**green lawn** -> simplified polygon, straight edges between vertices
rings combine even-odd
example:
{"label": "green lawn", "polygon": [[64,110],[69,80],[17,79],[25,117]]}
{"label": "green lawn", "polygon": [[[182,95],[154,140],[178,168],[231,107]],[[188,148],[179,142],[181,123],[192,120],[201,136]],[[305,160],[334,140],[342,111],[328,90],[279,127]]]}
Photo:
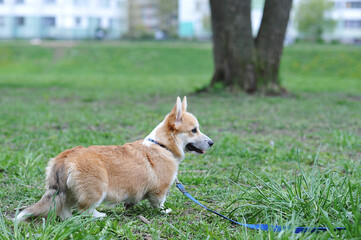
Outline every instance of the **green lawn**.
{"label": "green lawn", "polygon": [[[31,46],[24,42],[0,42],[0,239],[65,239],[86,237],[90,239],[208,239],[287,239],[291,238],[312,239],[340,239],[361,238],[361,165],[361,47],[334,45],[296,45],[285,48],[281,72],[282,83],[290,92],[289,97],[270,97],[220,92],[193,94],[208,83],[213,69],[210,43],[127,43],[81,43],[74,45],[47,42],[42,46]],[[113,209],[102,209],[108,213],[107,219],[99,220],[79,215],[61,223],[58,219],[15,225],[12,221],[17,207],[37,202],[44,192],[44,177],[47,161],[65,149],[78,146],[121,144],[143,138],[154,128],[171,109],[177,96],[188,96],[188,109],[198,117],[202,131],[216,142],[206,155],[187,155],[180,167],[179,178],[191,194],[208,206],[241,222],[275,224],[287,226],[346,226],[347,230],[339,233],[334,231],[294,235],[290,230],[277,234],[244,229],[206,212],[190,201],[173,186],[165,204],[174,210],[170,215],[164,215],[150,208],[148,202],[142,202],[133,209],[125,211],[121,205]],[[151,222],[147,225],[139,219],[140,214]]]}

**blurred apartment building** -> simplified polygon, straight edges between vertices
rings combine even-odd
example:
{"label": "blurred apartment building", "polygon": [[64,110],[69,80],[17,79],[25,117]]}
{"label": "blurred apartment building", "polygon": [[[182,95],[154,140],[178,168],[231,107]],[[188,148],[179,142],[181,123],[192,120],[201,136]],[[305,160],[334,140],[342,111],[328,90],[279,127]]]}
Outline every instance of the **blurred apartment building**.
{"label": "blurred apartment building", "polygon": [[[211,22],[209,0],[0,0],[0,38],[39,38],[62,39],[92,39],[100,35],[108,39],[117,39],[122,37],[139,38],[154,38],[158,39],[178,37],[188,39],[210,39],[212,35],[211,30]],[[349,43],[361,41],[361,0],[330,0],[334,7],[328,15],[337,22],[336,27],[333,32],[324,34],[325,40],[336,40]],[[252,0],[252,9],[251,13],[253,34],[257,34],[262,19],[264,0]],[[286,36],[286,43],[290,43],[299,35],[292,17],[292,12]],[[294,0],[294,7],[300,2],[305,0]]]}
{"label": "blurred apartment building", "polygon": [[[179,37],[183,38],[196,39],[207,39],[211,38],[212,34],[211,23],[211,16],[209,0],[179,0],[179,7],[178,11],[179,21],[178,31]],[[251,15],[252,21],[252,25],[253,35],[257,34],[258,29],[260,25],[263,12],[264,0],[251,0],[252,6]]]}
{"label": "blurred apartment building", "polygon": [[333,0],[334,6],[333,10],[330,17],[336,21],[336,27],[332,33],[325,34],[325,40],[338,40],[344,43],[361,43],[361,0]]}
{"label": "blurred apartment building", "polygon": [[128,9],[126,0],[0,0],[0,38],[14,39],[21,38],[25,39],[34,38],[59,39],[92,39],[96,37],[104,37],[108,39],[119,39],[128,29]]}
{"label": "blurred apartment building", "polygon": [[[333,31],[326,33],[324,33],[323,38],[327,41],[331,41],[335,40],[344,43],[357,43],[361,42],[361,0],[328,0],[334,5],[330,12],[326,13],[326,15],[335,21],[336,25]],[[252,12],[251,12],[253,32],[255,35],[258,30],[260,25],[263,12],[264,0],[252,0]],[[299,35],[296,24],[293,18],[293,12],[295,8],[298,4],[305,0],[293,0],[293,9],[291,10],[291,14],[285,39],[285,43],[292,43]]]}
{"label": "blurred apartment building", "polygon": [[128,0],[128,13],[129,31],[127,35],[132,38],[154,38],[160,39],[168,37],[173,37],[173,38],[177,36],[178,17],[178,0]]}
{"label": "blurred apartment building", "polygon": [[[361,41],[361,0],[330,0],[334,6],[329,15],[336,22],[336,26],[333,32],[324,34],[324,39],[328,41],[336,40],[345,43],[355,43]],[[179,21],[179,37],[184,38],[206,39],[211,37],[211,30],[210,11],[209,0],[179,0],[179,7],[178,11]],[[251,15],[253,35],[256,35],[260,26],[263,13],[264,1],[266,0],[251,0],[252,6]],[[286,35],[285,44],[292,43],[299,35],[291,13],[291,15]],[[304,0],[294,0],[294,7],[295,5]]]}
{"label": "blurred apartment building", "polygon": [[179,0],[179,5],[178,12],[179,20],[178,31],[179,37],[183,38],[196,39],[208,39],[212,36],[211,23],[211,16],[210,11],[209,0]]}

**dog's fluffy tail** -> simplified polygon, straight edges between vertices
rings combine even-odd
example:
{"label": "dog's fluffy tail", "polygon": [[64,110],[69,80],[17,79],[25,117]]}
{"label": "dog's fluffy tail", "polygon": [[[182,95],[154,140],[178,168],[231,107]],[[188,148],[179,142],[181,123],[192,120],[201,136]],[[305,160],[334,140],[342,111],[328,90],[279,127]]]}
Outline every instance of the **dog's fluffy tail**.
{"label": "dog's fluffy tail", "polygon": [[32,218],[42,217],[47,218],[50,211],[54,211],[57,216],[60,212],[66,201],[67,184],[66,186],[68,175],[64,163],[65,162],[55,158],[50,160],[47,169],[46,187],[46,191],[40,200],[36,203],[27,207],[16,217],[15,221],[23,221],[29,218],[34,217]]}

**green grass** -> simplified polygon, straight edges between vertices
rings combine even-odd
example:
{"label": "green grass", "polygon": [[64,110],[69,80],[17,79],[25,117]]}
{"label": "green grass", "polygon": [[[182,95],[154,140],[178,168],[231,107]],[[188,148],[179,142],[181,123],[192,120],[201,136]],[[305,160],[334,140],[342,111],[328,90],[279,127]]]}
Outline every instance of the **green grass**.
{"label": "green grass", "polygon": [[[140,239],[144,238],[163,239],[287,239],[291,238],[312,239],[361,239],[361,185],[361,80],[361,49],[357,47],[325,45],[296,45],[285,48],[281,69],[282,84],[291,92],[290,97],[266,97],[258,95],[232,94],[221,92],[194,94],[195,90],[208,83],[212,72],[212,60],[211,45],[207,43],[81,43],[75,46],[48,43],[44,46],[31,46],[23,42],[0,42],[0,239],[67,239],[71,238],[104,239]],[[278,234],[254,231],[238,227],[201,209],[186,198],[173,186],[165,204],[174,210],[170,215],[164,215],[150,208],[148,202],[142,202],[133,209],[125,211],[122,206],[111,209],[99,207],[109,215],[103,221],[80,215],[63,222],[51,217],[48,221],[14,224],[11,220],[17,207],[32,204],[43,195],[45,169],[48,159],[67,149],[78,145],[119,144],[143,138],[155,127],[170,110],[178,96],[188,95],[188,109],[198,117],[202,131],[215,141],[215,146],[202,156],[187,155],[180,167],[179,177],[189,192],[204,204],[241,222],[275,224],[291,226],[347,226],[347,231],[294,235],[290,230]],[[139,218],[140,214],[151,222],[145,225]]]}

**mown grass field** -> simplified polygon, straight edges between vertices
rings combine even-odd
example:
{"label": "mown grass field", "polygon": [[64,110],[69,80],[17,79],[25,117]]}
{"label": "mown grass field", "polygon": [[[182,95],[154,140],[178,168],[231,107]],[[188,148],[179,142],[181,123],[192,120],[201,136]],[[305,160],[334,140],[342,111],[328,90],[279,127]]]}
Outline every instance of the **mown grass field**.
{"label": "mown grass field", "polygon": [[[194,94],[195,91],[208,83],[212,72],[212,60],[211,45],[207,43],[80,43],[76,45],[50,42],[40,46],[31,46],[24,42],[9,43],[1,42],[0,50],[0,239],[118,239],[290,239],[361,239],[361,165],[361,47],[325,45],[296,45],[285,48],[282,64],[281,75],[283,85],[292,93],[287,97],[266,97],[258,95],[232,94],[221,92]],[[58,219],[29,223],[16,224],[11,220],[17,208],[36,202],[43,195],[45,169],[48,159],[68,148],[79,146],[120,144],[143,138],[158,124],[174,105],[176,96],[188,95],[188,109],[198,117],[202,131],[215,141],[215,146],[204,155],[187,155],[180,167],[179,177],[190,193],[206,205],[241,222],[276,224],[286,226],[323,226],[328,227],[345,226],[348,230],[341,232],[330,231],[319,233],[293,234],[291,230],[280,233],[260,232],[238,227],[205,211],[190,201],[173,186],[164,205],[174,210],[169,216],[151,209],[147,202],[142,202],[133,209],[125,211],[121,205],[113,209],[99,208],[109,215],[101,220],[79,215],[62,222]],[[149,220],[148,224],[140,221],[139,214]]]}

